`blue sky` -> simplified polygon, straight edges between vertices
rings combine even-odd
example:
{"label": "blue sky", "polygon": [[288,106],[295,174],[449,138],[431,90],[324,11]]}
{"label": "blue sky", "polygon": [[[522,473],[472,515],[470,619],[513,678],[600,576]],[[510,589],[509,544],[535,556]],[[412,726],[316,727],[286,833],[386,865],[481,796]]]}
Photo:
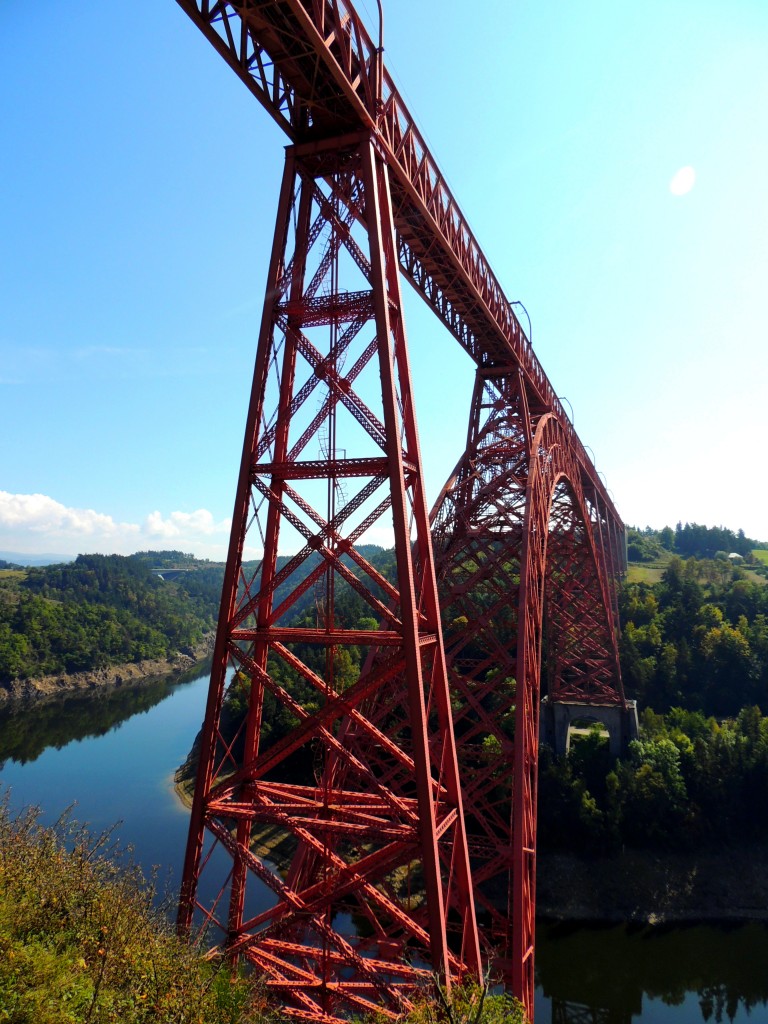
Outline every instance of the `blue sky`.
{"label": "blue sky", "polygon": [[[679,520],[725,525],[768,540],[768,486],[763,466],[768,429],[768,187],[768,6],[762,2],[522,2],[478,0],[470,7],[452,0],[385,0],[385,58],[509,298],[523,300],[531,316],[534,347],[556,389],[572,405],[577,431],[594,454],[626,522],[659,527]],[[0,440],[0,550],[66,553],[174,547],[223,558],[232,505],[285,138],[172,0],[136,0],[95,11],[86,1],[17,3],[0,8]],[[472,379],[468,360],[412,292],[405,291],[420,433],[431,501],[462,451]],[[375,2],[359,6],[373,28]]]}

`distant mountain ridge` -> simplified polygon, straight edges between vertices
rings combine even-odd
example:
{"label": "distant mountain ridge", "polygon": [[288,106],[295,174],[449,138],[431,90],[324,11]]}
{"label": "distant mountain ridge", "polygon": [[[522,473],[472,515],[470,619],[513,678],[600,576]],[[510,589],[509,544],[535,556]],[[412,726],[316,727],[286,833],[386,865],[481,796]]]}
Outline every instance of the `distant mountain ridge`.
{"label": "distant mountain ridge", "polygon": [[52,564],[68,563],[74,561],[76,556],[70,555],[49,553],[37,554],[22,553],[10,551],[0,551],[0,561],[5,561],[17,564],[23,566],[44,566]]}

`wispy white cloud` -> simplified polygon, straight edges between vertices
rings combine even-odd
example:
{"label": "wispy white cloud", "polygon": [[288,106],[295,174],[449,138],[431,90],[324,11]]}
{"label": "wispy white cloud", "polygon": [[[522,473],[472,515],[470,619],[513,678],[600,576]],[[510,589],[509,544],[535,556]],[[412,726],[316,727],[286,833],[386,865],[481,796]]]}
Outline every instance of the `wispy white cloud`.
{"label": "wispy white cloud", "polygon": [[24,530],[34,534],[44,533],[56,535],[67,535],[75,537],[92,534],[113,535],[118,531],[132,530],[138,533],[138,528],[125,523],[119,524],[110,516],[88,509],[70,508],[43,494],[13,494],[2,491],[0,495],[0,530]]}
{"label": "wispy white cloud", "polygon": [[188,512],[175,511],[164,517],[160,511],[150,512],[141,523],[121,522],[108,514],[94,510],[69,507],[44,494],[14,494],[0,490],[0,549],[34,554],[52,551],[73,555],[84,552],[127,553],[168,544],[202,557],[225,558],[231,520],[216,521],[211,512],[205,509]]}
{"label": "wispy white cloud", "polygon": [[172,538],[191,535],[208,538],[217,535],[228,536],[231,525],[231,520],[225,519],[217,523],[211,513],[205,509],[200,509],[191,513],[187,513],[178,511],[172,512],[168,518],[163,518],[159,511],[154,511],[147,516],[143,526],[143,532],[150,536]]}

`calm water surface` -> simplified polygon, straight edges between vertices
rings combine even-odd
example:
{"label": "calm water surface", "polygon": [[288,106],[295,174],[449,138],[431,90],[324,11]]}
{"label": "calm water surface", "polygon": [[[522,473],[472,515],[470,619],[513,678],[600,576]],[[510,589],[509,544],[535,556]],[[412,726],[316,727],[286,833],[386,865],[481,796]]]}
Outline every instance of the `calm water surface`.
{"label": "calm water surface", "polygon": [[541,925],[537,931],[536,963],[538,980],[535,1016],[536,1024],[629,1024],[638,1020],[646,1024],[700,1024],[704,1022],[768,1022],[768,929],[763,923],[729,928],[696,926],[661,929],[635,926],[586,927],[570,925]]}
{"label": "calm water surface", "polygon": [[[137,691],[124,690],[48,703],[14,716],[0,712],[0,785],[11,790],[11,806],[18,809],[29,804],[40,806],[43,820],[51,823],[69,806],[75,818],[98,832],[120,822],[118,833],[122,845],[130,845],[146,874],[157,868],[160,888],[178,889],[189,816],[173,790],[173,773],[187,755],[203,717],[208,675],[183,683],[156,682]],[[729,929],[704,927],[657,930],[619,927],[590,928],[561,926],[540,926],[537,939],[536,1024],[693,1024],[726,1022],[768,1024],[768,929],[763,924]]]}
{"label": "calm water surface", "polygon": [[203,719],[208,680],[207,675],[179,685],[160,681],[140,690],[115,690],[99,696],[75,697],[23,711],[22,716],[0,716],[0,773],[0,784],[10,789],[12,807],[40,806],[44,822],[53,822],[70,806],[74,817],[97,833],[119,822],[118,834],[122,845],[134,847],[135,858],[147,874],[157,867],[160,884],[178,885],[188,829],[188,812],[175,794],[172,775],[186,757]]}

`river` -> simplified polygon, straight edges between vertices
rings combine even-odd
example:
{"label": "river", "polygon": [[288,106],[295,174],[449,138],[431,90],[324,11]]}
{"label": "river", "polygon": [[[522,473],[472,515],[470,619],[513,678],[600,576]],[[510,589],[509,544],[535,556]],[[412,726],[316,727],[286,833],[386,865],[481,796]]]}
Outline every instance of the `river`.
{"label": "river", "polygon": [[[119,689],[85,697],[80,695],[42,704],[15,715],[0,710],[0,786],[10,790],[11,808],[39,805],[44,822],[53,822],[69,807],[71,815],[97,833],[120,822],[117,832],[122,846],[132,846],[135,858],[147,874],[156,873],[159,890],[172,893],[178,888],[189,816],[173,790],[173,772],[186,756],[203,717],[208,677],[203,675],[185,682],[157,681],[138,690]],[[540,925],[537,938],[536,1024],[694,1024],[727,1021],[756,1024],[768,1023],[768,927],[761,924],[727,928],[703,927],[647,928]]]}

